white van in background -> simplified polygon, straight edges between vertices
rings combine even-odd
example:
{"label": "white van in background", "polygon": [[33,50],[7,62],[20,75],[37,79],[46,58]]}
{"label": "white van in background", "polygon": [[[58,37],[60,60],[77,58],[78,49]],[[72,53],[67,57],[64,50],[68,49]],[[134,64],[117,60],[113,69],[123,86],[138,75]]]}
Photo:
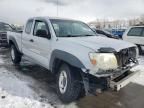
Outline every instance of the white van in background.
{"label": "white van in background", "polygon": [[144,52],[144,26],[133,26],[131,27],[125,32],[123,36],[123,40],[134,43],[135,44],[138,46],[140,54],[143,54]]}

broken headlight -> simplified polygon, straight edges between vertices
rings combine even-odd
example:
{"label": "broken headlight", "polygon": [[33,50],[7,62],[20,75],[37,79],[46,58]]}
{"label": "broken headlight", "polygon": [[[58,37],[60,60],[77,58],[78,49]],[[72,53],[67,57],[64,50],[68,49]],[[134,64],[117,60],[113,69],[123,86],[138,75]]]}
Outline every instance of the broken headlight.
{"label": "broken headlight", "polygon": [[93,68],[104,70],[116,69],[118,66],[117,60],[115,55],[112,53],[89,53],[90,61],[93,66]]}

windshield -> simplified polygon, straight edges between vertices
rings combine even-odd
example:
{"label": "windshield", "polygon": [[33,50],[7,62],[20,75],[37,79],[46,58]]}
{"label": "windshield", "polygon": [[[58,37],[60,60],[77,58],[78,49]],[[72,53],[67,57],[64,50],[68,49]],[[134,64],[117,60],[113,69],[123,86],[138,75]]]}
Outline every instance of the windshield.
{"label": "windshield", "polygon": [[73,37],[88,36],[94,36],[96,35],[89,26],[84,23],[79,21],[65,20],[56,19],[52,19],[50,20],[52,24],[54,29],[57,36],[58,37]]}

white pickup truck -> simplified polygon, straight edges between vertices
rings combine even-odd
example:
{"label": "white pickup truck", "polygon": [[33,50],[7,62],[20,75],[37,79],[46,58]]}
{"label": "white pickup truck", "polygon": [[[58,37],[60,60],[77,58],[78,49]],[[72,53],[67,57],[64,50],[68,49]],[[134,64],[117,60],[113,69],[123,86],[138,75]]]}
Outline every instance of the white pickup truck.
{"label": "white pickup truck", "polygon": [[137,45],[139,49],[139,53],[142,54],[143,54],[144,48],[144,26],[133,26],[128,29],[127,30],[124,34],[123,36],[123,40],[130,42],[131,42]]}
{"label": "white pickup truck", "polygon": [[[20,64],[22,56],[27,56],[31,60],[41,66],[47,68],[51,72],[56,75],[57,91],[58,95],[63,102],[70,102],[75,100],[79,98],[81,93],[95,93],[96,89],[101,88],[102,90],[111,87],[109,82],[116,78],[120,77],[122,75],[126,75],[129,71],[132,68],[138,64],[137,58],[138,56],[138,52],[137,48],[134,44],[120,40],[117,40],[103,37],[96,35],[88,25],[80,21],[59,18],[39,17],[30,18],[27,22],[22,33],[8,32],[8,42],[11,47],[11,58],[14,64]],[[116,88],[116,85],[113,86]]]}

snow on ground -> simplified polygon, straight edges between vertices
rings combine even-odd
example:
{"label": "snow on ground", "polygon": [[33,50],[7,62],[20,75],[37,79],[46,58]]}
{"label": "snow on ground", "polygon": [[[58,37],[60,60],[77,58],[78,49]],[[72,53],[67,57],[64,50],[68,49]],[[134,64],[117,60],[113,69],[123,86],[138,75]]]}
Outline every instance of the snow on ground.
{"label": "snow on ground", "polygon": [[[44,82],[27,75],[23,74],[22,75],[22,71],[29,73],[30,72],[30,68],[28,71],[27,68],[23,68],[28,66],[27,65],[33,66],[32,64],[26,61],[22,62],[23,66],[22,70],[20,70],[16,69],[15,66],[13,66],[9,57],[7,53],[7,51],[1,53],[1,48],[0,51],[0,108],[54,108],[52,107],[61,108],[77,108],[76,103],[72,103],[68,105],[62,104],[55,93],[50,90],[48,86],[51,86]],[[34,69],[40,69],[35,67],[34,67]],[[36,70],[31,70],[34,71]],[[44,78],[43,80],[45,80]]]}
{"label": "snow on ground", "polygon": [[33,92],[33,90],[28,87],[26,82],[24,82],[20,80],[10,72],[6,69],[2,67],[1,69],[0,67],[0,87],[4,88],[5,90],[14,95],[20,96],[23,97],[33,98],[33,96],[36,96],[35,92]]}
{"label": "snow on ground", "polygon": [[140,73],[138,75],[132,82],[139,84],[144,86],[144,56],[141,56],[139,59],[139,64],[141,65],[139,65],[133,69],[134,71],[136,70]]}
{"label": "snow on ground", "polygon": [[4,91],[0,88],[0,108],[53,108],[50,104],[42,103],[41,103],[37,101],[26,98],[24,98],[16,96],[11,95]]}
{"label": "snow on ground", "polygon": [[[4,62],[2,58],[3,55],[0,55],[0,64],[3,64]],[[0,50],[2,50],[1,47]]]}
{"label": "snow on ground", "polygon": [[[20,80],[10,72],[6,69],[4,68],[0,68],[0,108],[53,108],[50,103],[46,102],[40,102],[36,100],[39,98],[38,94],[35,94],[37,93],[32,90],[34,89],[32,89],[28,86],[27,82],[24,82]],[[72,103],[68,105],[61,104],[59,105],[53,105],[56,106],[58,108],[77,108],[76,104],[74,103]]]}
{"label": "snow on ground", "polygon": [[4,63],[3,60],[0,59],[0,64]]}
{"label": "snow on ground", "polygon": [[[0,60],[0,64],[3,64],[4,63],[3,59],[1,59]],[[1,58],[1,54],[0,57]]]}
{"label": "snow on ground", "polygon": [[5,62],[4,57],[6,57],[6,55],[4,55],[0,54],[0,108],[54,108],[50,105],[52,104],[47,103],[43,103],[36,100],[38,97],[38,95],[28,86],[27,82],[23,81],[22,81],[16,77],[14,73],[7,70],[4,66]]}
{"label": "snow on ground", "polygon": [[[0,108],[53,108],[50,104],[42,103],[35,100],[34,99],[32,96],[36,96],[37,95],[33,90],[28,87],[26,83],[20,80],[10,72],[4,68],[2,68],[4,67],[0,68]],[[4,90],[1,89],[4,88]]]}

